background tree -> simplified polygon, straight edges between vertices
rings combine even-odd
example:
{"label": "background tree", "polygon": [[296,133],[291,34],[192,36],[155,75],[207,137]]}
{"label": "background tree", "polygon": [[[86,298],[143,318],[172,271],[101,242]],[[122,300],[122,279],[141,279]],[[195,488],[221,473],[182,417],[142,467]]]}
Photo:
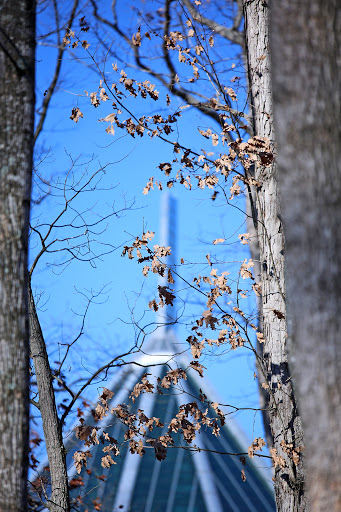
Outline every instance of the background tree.
{"label": "background tree", "polygon": [[340,289],[341,255],[341,184],[340,173],[341,151],[341,64],[340,59],[341,37],[341,11],[339,2],[332,0],[326,2],[317,0],[299,2],[292,0],[272,4],[271,35],[272,70],[280,188],[283,210],[283,220],[286,243],[286,292],[288,307],[289,359],[293,371],[294,385],[304,429],[310,504],[313,511],[336,511],[341,509],[341,482],[340,451],[341,399],[340,374],[341,370],[340,319],[341,296]]}
{"label": "background tree", "polygon": [[28,230],[30,199],[32,164],[34,120],[35,2],[31,0],[22,0],[14,1],[4,0],[0,6],[0,76],[1,83],[0,106],[1,114],[0,133],[1,163],[0,214],[0,414],[0,510],[13,512],[26,511],[27,505],[28,435],[29,405],[28,398],[29,370],[28,274],[27,269],[28,245]]}

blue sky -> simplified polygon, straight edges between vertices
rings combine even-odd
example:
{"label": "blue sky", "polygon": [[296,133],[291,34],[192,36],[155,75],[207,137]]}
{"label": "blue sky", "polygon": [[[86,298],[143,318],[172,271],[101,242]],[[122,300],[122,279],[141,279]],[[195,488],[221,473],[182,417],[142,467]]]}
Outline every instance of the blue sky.
{"label": "blue sky", "polygon": [[[68,57],[63,64],[60,82],[52,101],[43,131],[38,140],[36,148],[36,161],[41,161],[37,172],[47,180],[52,177],[59,189],[71,166],[71,161],[76,162],[68,176],[68,184],[86,172],[89,177],[102,166],[106,168],[97,189],[80,195],[75,204],[75,211],[67,212],[58,223],[67,225],[70,221],[79,222],[80,218],[75,212],[83,212],[89,223],[93,222],[115,210],[123,210],[119,216],[110,217],[97,228],[95,250],[100,253],[109,251],[108,243],[117,249],[91,263],[74,261],[67,267],[60,266],[65,253],[45,254],[34,271],[33,284],[39,295],[40,318],[52,361],[59,361],[66,348],[62,345],[77,337],[86,303],[85,296],[102,291],[89,309],[85,323],[84,334],[70,353],[64,370],[68,381],[76,389],[80,379],[85,378],[115,355],[130,347],[136,336],[136,328],[132,323],[132,316],[142,326],[152,322],[155,314],[148,309],[148,302],[155,297],[156,276],[142,277],[142,265],[121,255],[123,247],[147,230],[156,232],[154,243],[158,243],[161,193],[153,189],[146,196],[142,192],[151,175],[166,182],[158,167],[161,162],[171,161],[173,154],[170,146],[155,138],[134,138],[117,130],[114,137],[105,132],[106,124],[98,121],[111,112],[109,100],[94,109],[84,91],[97,91],[100,77],[85,66],[90,60],[89,55],[80,48],[74,57]],[[179,271],[190,282],[197,274],[208,275],[211,270],[207,263],[206,254],[210,254],[219,272],[228,270],[232,281],[236,286],[240,262],[249,257],[248,248],[238,241],[238,233],[246,233],[243,197],[233,199],[231,207],[218,198],[214,203],[210,199],[212,191],[200,190],[195,187],[190,191],[177,184],[171,191],[178,201],[178,260],[183,257],[186,263]],[[223,402],[242,407],[258,407],[257,383],[254,378],[255,364],[251,351],[245,348],[232,351],[226,346],[218,352],[208,353],[200,360],[207,369],[205,374]],[[222,145],[212,148],[212,143],[199,134],[198,127],[205,129],[212,126],[210,120],[203,118],[194,108],[183,110],[183,115],[170,139],[200,150],[224,152]],[[37,45],[37,103],[42,102],[42,94],[51,79],[56,52],[54,48]],[[176,283],[187,306],[177,330],[179,339],[185,343],[191,319],[206,308],[200,296],[181,284]],[[53,186],[53,193],[32,209],[32,224],[49,224],[63,208],[63,194]],[[235,415],[251,441],[262,434],[261,414],[243,410]],[[127,98],[125,104],[140,115],[160,112],[159,105],[152,102]],[[71,109],[77,106],[85,115],[77,124],[70,119]],[[39,245],[36,235],[31,237],[31,262],[35,258]],[[251,293],[249,299],[242,299],[248,312],[255,312],[255,304]],[[57,228],[59,238],[70,237],[70,228]],[[109,57],[106,68],[108,81],[115,80]],[[91,43],[89,53],[94,46],[91,29],[85,36]],[[225,238],[225,244],[212,245],[212,241],[218,238]],[[45,13],[40,21],[47,27],[50,20]],[[131,70],[128,75],[140,80],[139,72]],[[178,109],[180,102],[174,98],[170,108]],[[161,85],[156,84],[162,98],[166,95]],[[245,99],[242,95],[238,108],[244,108]],[[34,188],[34,199],[39,196],[37,184]],[[96,385],[90,394],[96,394]]]}

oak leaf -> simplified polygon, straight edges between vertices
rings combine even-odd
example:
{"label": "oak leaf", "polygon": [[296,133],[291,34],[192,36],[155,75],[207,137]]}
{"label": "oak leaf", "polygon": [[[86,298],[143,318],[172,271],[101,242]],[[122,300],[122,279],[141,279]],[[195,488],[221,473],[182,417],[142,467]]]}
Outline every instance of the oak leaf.
{"label": "oak leaf", "polygon": [[83,118],[83,114],[78,107],[76,107],[72,109],[72,112],[70,118],[72,120],[76,123],[78,123],[79,119],[82,118]]}
{"label": "oak leaf", "polygon": [[253,278],[252,272],[249,269],[254,266],[254,262],[250,259],[248,263],[246,258],[240,268],[240,274],[243,279],[249,278]]}
{"label": "oak leaf", "polygon": [[74,461],[75,459],[75,464],[78,475],[81,471],[82,467],[86,467],[87,465],[87,459],[91,457],[92,457],[92,455],[89,450],[85,451],[76,451],[73,456]]}
{"label": "oak leaf", "polygon": [[250,234],[248,233],[243,233],[245,234],[240,234],[238,235],[238,239],[240,240],[243,245],[249,244],[248,243],[248,241],[250,237]]}
{"label": "oak leaf", "polygon": [[270,451],[271,456],[273,460],[276,469],[277,465],[278,466],[282,468],[285,468],[286,464],[284,458],[278,454],[277,450],[275,448],[271,448]]}
{"label": "oak leaf", "polygon": [[137,33],[135,33],[132,37],[132,41],[133,45],[137,47],[141,46],[141,40],[142,40],[140,28],[139,26]]}
{"label": "oak leaf", "polygon": [[163,304],[163,299],[165,300],[165,304],[173,306],[173,301],[175,300],[176,296],[170,291],[169,290],[167,286],[160,286],[159,284],[158,289],[160,298]]}

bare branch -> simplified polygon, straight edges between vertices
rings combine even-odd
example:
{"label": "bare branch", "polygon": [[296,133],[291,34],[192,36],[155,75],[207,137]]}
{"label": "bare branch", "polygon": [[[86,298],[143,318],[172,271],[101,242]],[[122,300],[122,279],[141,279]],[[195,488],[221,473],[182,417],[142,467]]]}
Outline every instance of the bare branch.
{"label": "bare branch", "polygon": [[238,10],[238,18],[236,18],[235,22],[232,29],[223,26],[213,20],[206,17],[199,13],[198,11],[190,1],[191,0],[182,0],[183,4],[187,7],[193,19],[201,24],[206,26],[219,35],[228,40],[234,43],[240,45],[244,50],[244,37],[243,33],[239,31],[236,27],[237,20],[241,15],[242,7],[240,6]]}
{"label": "bare branch", "polygon": [[72,397],[73,399],[75,395],[75,394],[66,384],[61,378],[56,375],[52,374],[52,376]]}
{"label": "bare branch", "polygon": [[35,406],[39,411],[40,409],[39,403],[32,399],[30,399],[30,403]]}
{"label": "bare branch", "polygon": [[[56,65],[54,75],[47,91],[44,98],[40,111],[41,111],[39,121],[35,131],[34,137],[34,141],[36,141],[41,132],[46,118],[49,105],[57,84],[60,74],[63,57],[65,53],[66,47],[62,44],[60,40],[59,25],[58,10],[56,2],[54,0],[55,15],[57,28],[58,46],[59,47],[58,54],[56,60]],[[79,0],[74,0],[74,2],[70,17],[67,23],[67,27],[70,28],[74,20],[79,2]]]}

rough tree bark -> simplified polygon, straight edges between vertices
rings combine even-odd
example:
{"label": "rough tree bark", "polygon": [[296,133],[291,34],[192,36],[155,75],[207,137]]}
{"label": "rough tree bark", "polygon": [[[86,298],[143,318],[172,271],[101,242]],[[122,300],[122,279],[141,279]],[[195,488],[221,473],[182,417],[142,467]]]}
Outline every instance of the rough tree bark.
{"label": "rough tree bark", "polygon": [[[255,178],[260,184],[256,191],[257,228],[260,254],[262,290],[262,321],[264,337],[263,367],[268,381],[270,424],[274,441],[274,448],[285,461],[285,468],[278,464],[275,470],[275,487],[277,507],[281,511],[306,511],[306,501],[304,489],[304,470],[302,460],[296,465],[293,460],[293,450],[302,452],[303,440],[301,421],[297,410],[288,363],[286,341],[286,314],[284,268],[284,255],[285,247],[282,227],[278,181],[277,165],[275,160],[270,167],[255,167]],[[255,135],[268,138],[274,148],[275,136],[273,122],[269,45],[269,4],[261,0],[244,0],[245,35],[246,39],[246,51],[250,89],[250,97]]]}
{"label": "rough tree bark", "polygon": [[30,343],[31,355],[34,365],[39,396],[39,405],[40,413],[42,418],[46,449],[48,457],[51,480],[51,494],[48,505],[50,512],[69,512],[70,508],[69,498],[67,470],[64,446],[62,436],[62,429],[57,413],[50,366],[44,338],[41,329],[32,292],[30,288],[30,301],[29,305],[30,327]]}
{"label": "rough tree bark", "polygon": [[1,120],[0,125],[0,170],[1,176],[0,199],[0,483],[0,511],[13,512],[24,512],[27,508],[28,431],[29,415],[29,337],[27,260],[28,248],[28,228],[31,184],[34,124],[34,65],[35,43],[35,2],[31,0],[3,0],[0,4],[0,82],[1,86],[0,101]]}
{"label": "rough tree bark", "polygon": [[339,0],[284,0],[279,3],[273,2],[271,24],[271,41],[275,114],[278,149],[278,161],[283,211],[283,221],[286,240],[286,283],[288,307],[289,359],[293,370],[294,384],[304,428],[309,497],[312,511],[341,511],[341,342],[341,229],[341,64],[340,59],[341,37],[341,8]]}

